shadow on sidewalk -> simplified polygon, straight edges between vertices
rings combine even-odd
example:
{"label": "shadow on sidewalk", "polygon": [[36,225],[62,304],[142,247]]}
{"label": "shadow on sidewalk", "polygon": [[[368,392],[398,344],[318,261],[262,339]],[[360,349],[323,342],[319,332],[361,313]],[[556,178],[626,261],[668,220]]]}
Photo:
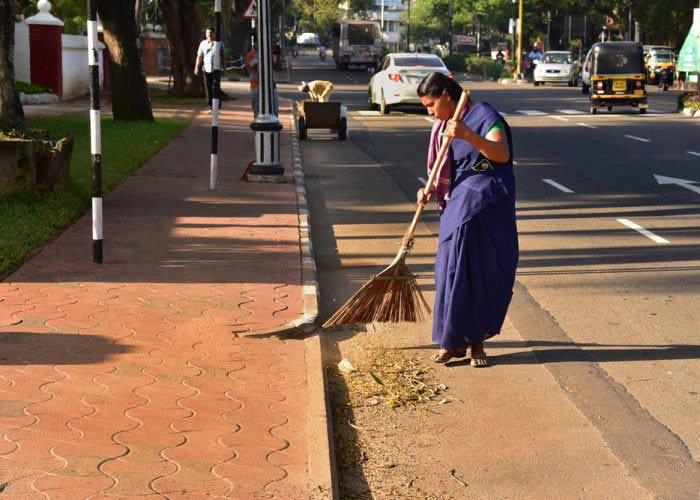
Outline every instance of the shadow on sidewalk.
{"label": "shadow on sidewalk", "polygon": [[[564,342],[548,341],[508,341],[500,342],[496,340],[492,342],[487,341],[485,347],[493,364],[506,365],[535,364],[567,362],[597,362],[642,361],[700,359],[700,345],[682,344],[656,345],[630,345]],[[401,347],[396,348],[402,350],[437,350],[434,344],[425,345]],[[531,348],[532,350],[502,354],[496,354],[499,348],[515,349],[520,348]],[[469,361],[468,359],[447,364],[450,366],[456,366]]]}
{"label": "shadow on sidewalk", "polygon": [[10,332],[0,334],[0,365],[75,365],[94,364],[103,362],[119,354],[124,354],[132,350],[129,346],[114,344],[115,339],[89,334],[79,334]]}

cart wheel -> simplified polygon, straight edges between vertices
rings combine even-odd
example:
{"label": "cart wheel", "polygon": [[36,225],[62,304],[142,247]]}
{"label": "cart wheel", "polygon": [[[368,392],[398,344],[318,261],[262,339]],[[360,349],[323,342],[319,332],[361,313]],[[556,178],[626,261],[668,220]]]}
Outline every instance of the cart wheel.
{"label": "cart wheel", "polygon": [[595,107],[591,107],[590,110],[590,114],[594,115],[597,114],[597,108]]}
{"label": "cart wheel", "polygon": [[381,115],[385,115],[390,114],[391,110],[390,105],[387,105],[385,100],[383,90],[382,92],[380,104],[380,110],[379,110]]}
{"label": "cart wheel", "polygon": [[299,117],[298,122],[298,138],[299,140],[303,140],[307,138],[307,130],[305,120],[303,117]]}
{"label": "cart wheel", "polygon": [[610,111],[612,111],[613,107],[614,106],[609,106],[611,105],[607,106],[607,110]]}
{"label": "cart wheel", "polygon": [[646,114],[647,110],[647,108],[640,108],[640,114]]}
{"label": "cart wheel", "polygon": [[343,116],[340,121],[340,123],[338,131],[338,138],[341,140],[345,140],[347,137],[347,119]]}

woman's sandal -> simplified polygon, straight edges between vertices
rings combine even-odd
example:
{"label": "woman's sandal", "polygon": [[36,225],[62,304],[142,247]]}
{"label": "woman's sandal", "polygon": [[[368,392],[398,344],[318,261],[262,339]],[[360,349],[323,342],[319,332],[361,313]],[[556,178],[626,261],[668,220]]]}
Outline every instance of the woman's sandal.
{"label": "woman's sandal", "polygon": [[482,367],[486,367],[489,363],[488,358],[485,354],[476,357],[472,357],[470,361],[470,366],[479,368]]}
{"label": "woman's sandal", "polygon": [[462,350],[457,351],[449,349],[441,349],[430,358],[433,362],[440,363],[445,363],[454,358],[462,358],[466,356],[467,352],[466,348]]}

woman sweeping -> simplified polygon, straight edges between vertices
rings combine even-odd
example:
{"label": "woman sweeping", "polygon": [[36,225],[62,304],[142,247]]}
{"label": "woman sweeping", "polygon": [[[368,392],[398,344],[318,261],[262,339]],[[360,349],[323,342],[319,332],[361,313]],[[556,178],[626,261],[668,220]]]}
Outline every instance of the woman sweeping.
{"label": "woman sweeping", "polygon": [[427,196],[424,188],[418,191],[418,203],[425,204],[433,193],[441,211],[439,238],[435,267],[436,291],[432,338],[441,348],[431,359],[439,363],[466,356],[468,346],[472,366],[480,367],[489,364],[482,343],[500,332],[511,298],[518,258],[518,246],[515,216],[515,181],[512,168],[512,140],[509,126],[494,108],[483,102],[469,102],[460,120],[451,119],[463,89],[455,81],[440,73],[431,73],[418,86],[418,96],[429,113],[437,118],[432,129],[428,158],[428,168],[432,168],[443,136],[454,137],[432,193]]}

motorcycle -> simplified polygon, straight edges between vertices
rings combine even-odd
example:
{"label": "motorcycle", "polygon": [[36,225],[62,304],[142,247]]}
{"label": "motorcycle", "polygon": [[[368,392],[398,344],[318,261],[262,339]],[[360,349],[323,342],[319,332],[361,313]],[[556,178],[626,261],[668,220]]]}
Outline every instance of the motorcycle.
{"label": "motorcycle", "polygon": [[324,51],[319,51],[319,57],[321,61],[324,61],[326,57],[326,52]]}
{"label": "motorcycle", "polygon": [[298,50],[293,48],[292,53],[293,58],[297,58],[299,54]]}
{"label": "motorcycle", "polygon": [[670,85],[672,85],[674,76],[671,68],[663,67],[658,74],[658,85],[663,91],[667,91]]}

